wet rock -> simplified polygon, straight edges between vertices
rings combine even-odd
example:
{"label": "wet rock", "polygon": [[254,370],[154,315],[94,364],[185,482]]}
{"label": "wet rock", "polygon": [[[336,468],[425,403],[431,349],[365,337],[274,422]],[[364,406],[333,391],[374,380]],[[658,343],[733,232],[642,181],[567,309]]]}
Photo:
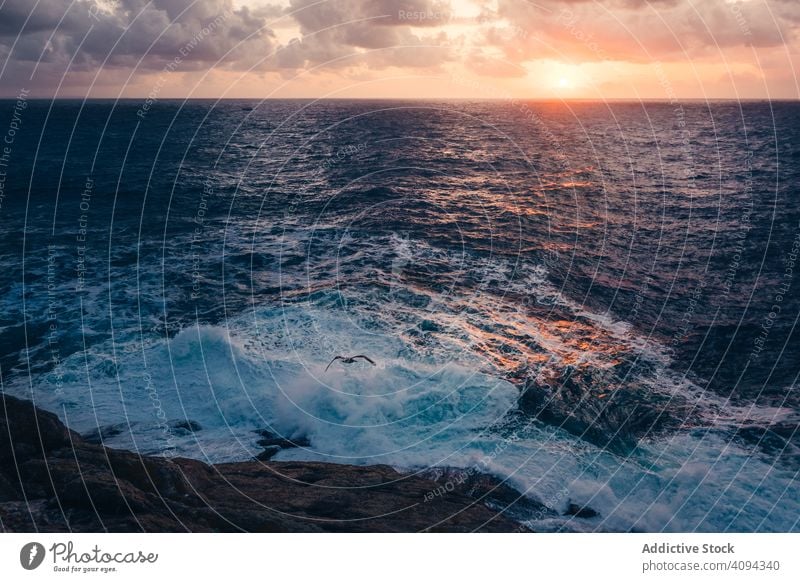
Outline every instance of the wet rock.
{"label": "wet rock", "polygon": [[452,493],[462,494],[482,503],[488,507],[518,521],[529,520],[539,520],[549,517],[553,517],[558,514],[541,503],[522,493],[500,478],[472,469],[446,468],[437,468],[424,471],[420,474],[438,483],[438,487],[426,494],[426,501]]}
{"label": "wet rock", "polygon": [[104,425],[81,435],[83,439],[87,442],[95,444],[102,444],[104,441],[112,438],[130,430],[130,427],[126,424],[119,423],[121,424]]}
{"label": "wet rock", "polygon": [[274,437],[261,439],[257,442],[258,445],[263,447],[276,446],[283,448],[310,447],[310,441],[303,437],[295,439],[294,440],[280,437]]}
{"label": "wet rock", "polygon": [[765,425],[749,425],[737,428],[732,438],[744,446],[749,446],[760,451],[790,469],[797,471],[800,466],[800,428],[796,422],[784,421]]}
{"label": "wet rock", "polygon": [[[239,532],[244,531],[279,532],[350,531],[375,532],[454,531],[520,531],[519,524],[461,492],[454,492],[428,505],[421,501],[425,493],[439,486],[435,481],[418,476],[404,475],[385,465],[363,467],[309,462],[251,462],[210,465],[194,460],[150,457],[93,444],[66,428],[55,415],[37,409],[30,403],[0,393],[0,531],[19,532],[137,532]],[[28,451],[24,457],[13,457],[18,449]]]}
{"label": "wet rock", "polygon": [[267,447],[276,446],[282,448],[309,447],[311,446],[310,441],[305,437],[299,437],[291,438],[282,437],[266,429],[256,431],[262,438],[257,441],[258,446]]}
{"label": "wet rock", "polygon": [[263,461],[267,461],[269,460],[282,450],[282,447],[274,445],[266,446],[264,450],[255,457],[256,460]]}
{"label": "wet rock", "polygon": [[168,422],[167,425],[172,433],[178,436],[183,436],[200,431],[202,427],[198,422],[187,419],[180,419]]}
{"label": "wet rock", "polygon": [[690,416],[690,409],[680,396],[657,393],[634,374],[622,369],[603,371],[586,367],[579,368],[570,366],[566,368],[562,376],[527,380],[519,400],[520,410],[544,422],[558,427],[593,444],[620,454],[629,454],[642,437],[655,436],[668,430],[681,428]]}
{"label": "wet rock", "polygon": [[587,519],[597,517],[600,515],[597,511],[587,506],[584,506],[572,503],[569,503],[564,515],[573,516],[580,518],[585,518]]}

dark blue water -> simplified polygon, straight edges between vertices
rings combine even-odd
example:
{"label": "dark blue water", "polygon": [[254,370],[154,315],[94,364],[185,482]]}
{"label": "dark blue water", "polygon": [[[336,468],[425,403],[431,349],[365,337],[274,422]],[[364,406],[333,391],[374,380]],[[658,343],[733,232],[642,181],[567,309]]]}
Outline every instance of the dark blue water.
{"label": "dark blue water", "polygon": [[[106,444],[155,454],[191,456],[215,462],[248,458],[259,451],[257,429],[308,439],[310,446],[283,450],[276,458],[390,464],[406,470],[449,465],[492,473],[553,509],[553,514],[532,516],[535,529],[614,530],[790,531],[800,528],[800,437],[798,286],[794,265],[800,248],[800,106],[793,103],[585,103],[332,101],[160,102],[144,113],[139,102],[5,102],[0,105],[0,132],[17,119],[4,156],[2,202],[0,361],[5,391],[33,398],[84,434],[102,427]],[[378,365],[336,363],[324,372],[333,355],[368,354]],[[599,517],[559,516],[569,503],[591,506]],[[186,430],[185,419],[197,422],[201,430]]]}

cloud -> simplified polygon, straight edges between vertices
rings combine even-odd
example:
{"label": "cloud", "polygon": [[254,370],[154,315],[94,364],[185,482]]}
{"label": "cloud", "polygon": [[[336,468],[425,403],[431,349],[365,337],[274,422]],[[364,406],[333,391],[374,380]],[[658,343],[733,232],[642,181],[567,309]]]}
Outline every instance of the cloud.
{"label": "cloud", "polygon": [[86,70],[100,65],[137,67],[145,70],[163,67],[165,62],[180,57],[180,68],[185,69],[212,64],[231,65],[245,61],[254,54],[266,55],[274,49],[274,38],[265,17],[244,7],[235,10],[230,0],[118,0],[112,4],[101,4],[87,0],[44,0],[34,4],[26,0],[6,0],[1,9],[0,44],[6,47],[14,45],[13,58],[18,61],[29,61],[56,69],[65,67],[69,60],[74,59],[73,70]]}
{"label": "cloud", "polygon": [[769,17],[763,2],[731,2],[727,0],[705,0],[701,2],[689,2],[685,0],[621,0],[603,3],[580,0],[538,3],[521,2],[517,0],[499,0],[497,10],[487,19],[505,23],[518,33],[504,40],[498,36],[487,40],[504,51],[507,56],[520,60],[540,59],[543,53],[552,52],[567,60],[592,61],[615,60],[634,62],[683,59],[704,56],[734,47],[753,47],[760,48],[780,46],[794,36],[792,23],[776,14],[776,21]]}
{"label": "cloud", "polygon": [[321,3],[316,0],[292,0],[289,9],[300,29],[301,37],[280,51],[278,63],[282,66],[313,66],[325,65],[336,67],[352,66],[358,64],[376,68],[389,66],[406,67],[433,67],[445,62],[451,55],[447,47],[448,39],[446,34],[434,31],[421,35],[416,29],[432,29],[446,25],[452,17],[451,7],[447,2],[422,0],[331,0]]}
{"label": "cloud", "polygon": [[66,75],[66,83],[84,82],[102,67],[104,78],[116,79],[156,73],[169,65],[176,71],[279,71],[288,76],[300,70],[323,69],[332,74],[363,75],[365,71],[395,68],[436,71],[452,66],[489,78],[513,78],[526,75],[530,64],[548,59],[569,63],[646,63],[655,61],[691,63],[696,60],[738,58],[754,51],[787,47],[795,55],[800,14],[795,0],[756,0],[732,2],[728,0],[315,0],[276,0],[249,5],[240,0],[149,0],[0,0],[0,56],[4,61],[0,85],[18,84],[34,75],[30,83],[45,90]]}
{"label": "cloud", "polygon": [[[0,53],[10,59],[4,77],[25,78],[36,70],[38,78],[32,83],[45,83],[67,73],[71,76],[103,68],[127,68],[140,74],[160,70],[167,65],[178,71],[202,70],[211,67],[241,70],[254,68],[260,71],[310,68],[322,65],[331,68],[435,67],[453,57],[448,48],[447,34],[438,29],[452,17],[449,2],[437,0],[292,0],[288,6],[274,4],[235,8],[231,0],[105,0],[99,5],[96,0],[41,0],[34,5],[28,0],[5,0],[0,9]],[[278,21],[280,28],[294,30],[297,37],[281,44],[277,40],[269,21]]]}
{"label": "cloud", "polygon": [[521,66],[505,60],[486,55],[476,49],[467,61],[467,69],[477,75],[486,77],[503,78],[518,78],[527,76],[527,71]]}

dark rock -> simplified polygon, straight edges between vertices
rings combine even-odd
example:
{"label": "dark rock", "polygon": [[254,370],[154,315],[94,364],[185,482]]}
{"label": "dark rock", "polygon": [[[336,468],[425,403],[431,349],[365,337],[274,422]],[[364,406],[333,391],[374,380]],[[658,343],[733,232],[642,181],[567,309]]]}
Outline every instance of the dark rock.
{"label": "dark rock", "polygon": [[70,447],[73,440],[81,438],[76,433],[66,428],[60,421],[56,415],[36,408],[30,401],[23,401],[0,393],[0,464],[13,461],[15,454],[23,451],[29,456],[41,456],[59,448]]}
{"label": "dark rock", "polygon": [[309,440],[303,437],[294,440],[278,437],[268,438],[261,439],[256,443],[260,446],[265,447],[276,446],[282,448],[311,447]]}
{"label": "dark rock", "polygon": [[425,319],[418,325],[419,329],[424,332],[438,332],[442,331],[441,326],[437,323],[431,320]]}
{"label": "dark rock", "polygon": [[1,474],[0,475],[0,503],[4,502],[17,500],[21,498],[21,494],[19,490],[11,480]]}
{"label": "dark rock", "polygon": [[523,494],[502,480],[494,476],[480,472],[474,469],[437,468],[424,471],[419,475],[429,478],[439,484],[437,488],[426,494],[426,499],[435,498],[452,493],[462,494],[483,503],[490,508],[516,520],[539,520],[548,517],[553,517],[558,514],[541,503]]}
{"label": "dark rock", "polygon": [[187,419],[179,419],[168,422],[167,424],[173,433],[182,436],[202,430],[202,426],[198,422]]}
{"label": "dark rock", "polygon": [[640,438],[657,435],[671,429],[678,429],[686,424],[690,409],[679,396],[656,393],[651,387],[642,383],[629,368],[622,364],[619,369],[603,371],[592,368],[568,367],[562,376],[527,381],[519,400],[520,409],[527,414],[533,415],[543,422],[556,426],[588,442],[620,454],[629,454],[637,444]]}
{"label": "dark rock", "polygon": [[[95,429],[82,434],[82,438],[86,441],[93,444],[102,444],[106,441],[122,434],[129,433],[131,429],[136,423],[120,423],[101,426]],[[165,423],[171,433],[177,436],[186,436],[195,432],[202,430],[202,426],[195,421],[187,419],[177,419]]]}
{"label": "dark rock", "polygon": [[103,515],[114,516],[124,516],[132,513],[134,509],[147,511],[148,505],[147,500],[144,493],[123,480],[118,479],[109,473],[93,473],[88,476],[74,478],[59,485],[57,493],[57,506],[88,511],[96,511]]}
{"label": "dark rock", "polygon": [[797,471],[800,466],[800,433],[797,422],[784,421],[766,425],[748,425],[740,427],[734,432],[733,439],[745,446],[756,447],[764,454],[777,461],[791,470]]}
{"label": "dark rock", "polygon": [[576,517],[589,519],[590,518],[598,517],[600,514],[593,509],[587,506],[583,506],[571,503],[570,502],[564,515],[574,516]]}
{"label": "dark rock", "polygon": [[261,447],[265,447],[277,446],[281,448],[311,447],[311,444],[307,437],[284,438],[266,429],[254,431],[262,437],[257,443]]}
{"label": "dark rock", "polygon": [[90,443],[97,444],[102,444],[104,441],[119,435],[130,430],[128,425],[120,423],[121,424],[104,425],[81,435],[84,440]]}
{"label": "dark rock", "polygon": [[[243,531],[278,532],[349,531],[374,532],[454,531],[523,531],[517,523],[458,490],[429,504],[422,501],[425,494],[440,485],[420,476],[404,475],[385,465],[363,467],[309,462],[244,462],[211,466],[195,460],[154,458],[92,444],[66,428],[55,415],[38,410],[30,403],[0,393],[0,531],[17,532],[182,532],[238,532]],[[499,502],[514,496],[501,490],[492,497]],[[470,485],[477,492],[486,490],[479,480]],[[15,456],[17,450],[29,451],[25,457]]]}
{"label": "dark rock", "polygon": [[261,461],[267,461],[273,457],[282,450],[282,447],[274,445],[265,447],[265,450],[258,454],[254,459]]}

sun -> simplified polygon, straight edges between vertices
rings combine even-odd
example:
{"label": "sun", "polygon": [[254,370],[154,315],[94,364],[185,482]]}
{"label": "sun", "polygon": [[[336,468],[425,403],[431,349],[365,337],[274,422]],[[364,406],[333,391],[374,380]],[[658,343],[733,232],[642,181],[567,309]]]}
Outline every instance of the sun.
{"label": "sun", "polygon": [[560,88],[565,89],[573,87],[571,82],[568,78],[564,77],[560,77],[558,80],[557,85]]}

